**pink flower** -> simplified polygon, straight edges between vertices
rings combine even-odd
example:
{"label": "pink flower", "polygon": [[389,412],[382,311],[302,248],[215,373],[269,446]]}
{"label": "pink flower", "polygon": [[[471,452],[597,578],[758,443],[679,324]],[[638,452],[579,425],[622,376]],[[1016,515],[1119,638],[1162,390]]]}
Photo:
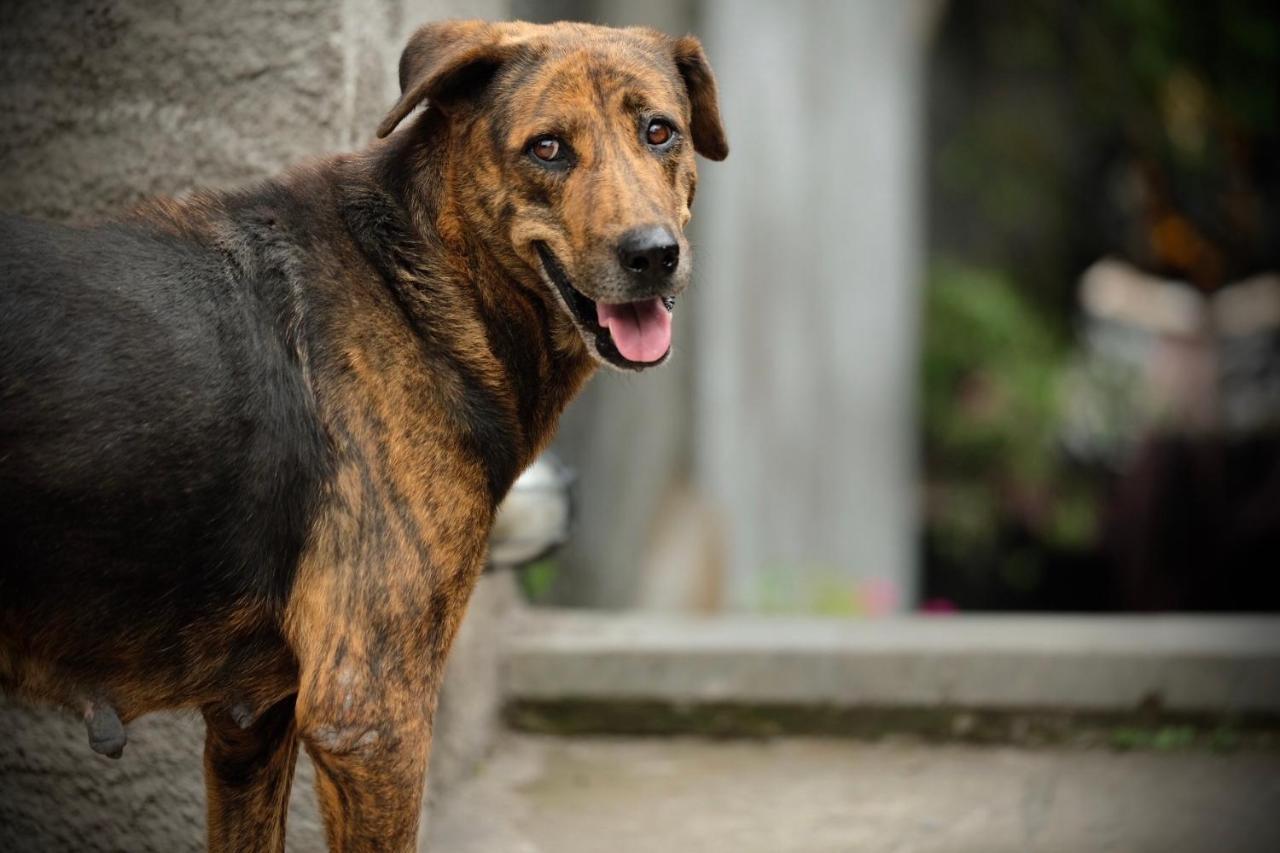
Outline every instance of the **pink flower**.
{"label": "pink flower", "polygon": [[956,613],[959,609],[953,602],[944,598],[936,597],[926,600],[920,607],[920,612],[935,615],[943,615]]}

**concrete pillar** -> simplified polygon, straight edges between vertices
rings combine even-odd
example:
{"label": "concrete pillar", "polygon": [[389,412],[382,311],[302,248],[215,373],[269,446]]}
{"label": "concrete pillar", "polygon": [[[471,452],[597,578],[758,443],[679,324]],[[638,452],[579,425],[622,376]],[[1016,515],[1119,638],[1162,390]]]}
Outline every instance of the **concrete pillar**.
{"label": "concrete pillar", "polygon": [[874,613],[909,605],[916,596],[915,394],[921,231],[919,174],[924,15],[931,3],[827,0],[799,5],[768,0],[705,0],[700,31],[718,77],[732,154],[724,164],[704,168],[695,217],[700,224],[695,401],[698,482],[721,512],[729,551],[728,603],[735,608],[815,609],[838,613]]}

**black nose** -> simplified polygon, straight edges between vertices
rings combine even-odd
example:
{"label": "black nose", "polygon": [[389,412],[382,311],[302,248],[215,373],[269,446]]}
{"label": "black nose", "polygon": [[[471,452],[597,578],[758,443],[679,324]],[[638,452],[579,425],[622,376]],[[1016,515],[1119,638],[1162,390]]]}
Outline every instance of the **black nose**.
{"label": "black nose", "polygon": [[675,237],[668,228],[660,226],[648,226],[630,230],[624,234],[618,244],[618,256],[622,268],[635,283],[651,288],[662,288],[669,280],[679,265],[679,245]]}

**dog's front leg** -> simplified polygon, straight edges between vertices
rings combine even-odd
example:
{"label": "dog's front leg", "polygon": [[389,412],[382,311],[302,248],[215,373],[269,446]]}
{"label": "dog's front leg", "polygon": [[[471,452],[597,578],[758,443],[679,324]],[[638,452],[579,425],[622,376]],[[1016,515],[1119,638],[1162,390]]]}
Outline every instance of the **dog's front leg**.
{"label": "dog's front leg", "polygon": [[411,851],[415,849],[429,748],[429,712],[422,708],[417,719],[404,718],[396,719],[366,699],[367,721],[344,723],[312,715],[304,741],[315,766],[317,794],[331,851]]}
{"label": "dog's front leg", "polygon": [[415,849],[437,696],[446,658],[478,569],[481,551],[477,551],[476,566],[436,573],[415,563],[400,570],[389,564],[374,565],[369,572],[338,570],[309,585],[296,602],[292,620],[299,643],[300,678],[296,713],[300,736],[316,767],[317,791],[331,851],[411,851]]}
{"label": "dog's front leg", "polygon": [[208,848],[213,853],[232,853],[236,851],[260,851],[264,853],[279,853],[284,850],[285,828],[290,790],[297,752],[293,696],[277,703],[248,725],[242,726],[225,707],[211,706],[204,709],[206,724],[205,767]]}

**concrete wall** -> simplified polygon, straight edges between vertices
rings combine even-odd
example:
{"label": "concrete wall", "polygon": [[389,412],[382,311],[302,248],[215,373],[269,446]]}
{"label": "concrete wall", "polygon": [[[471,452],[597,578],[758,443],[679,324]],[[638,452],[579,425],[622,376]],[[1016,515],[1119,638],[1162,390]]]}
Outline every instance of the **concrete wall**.
{"label": "concrete wall", "polygon": [[[503,0],[289,0],[280,3],[116,0],[112,2],[9,2],[0,9],[0,210],[65,221],[92,219],[149,195],[178,194],[195,186],[224,187],[266,176],[303,159],[363,145],[397,94],[396,62],[408,32],[427,19],[447,17],[499,17],[507,9]],[[82,723],[66,714],[0,702],[0,850],[177,851],[203,849],[202,723],[197,715],[158,714],[131,724],[125,757],[116,763],[90,752]],[[432,799],[466,772],[485,750],[497,712],[495,629],[512,602],[507,576],[483,581],[456,646],[442,698],[430,785]],[[289,837],[294,851],[323,847],[309,764],[303,757],[295,783]]]}
{"label": "concrete wall", "polygon": [[149,195],[179,193],[194,186],[224,188],[275,173],[291,163],[364,145],[398,92],[397,61],[406,37],[417,25],[433,18],[503,16],[505,0],[288,0],[279,3],[121,0],[107,2],[7,0],[0,7],[0,194],[0,209],[54,219],[82,219],[110,211]]}

